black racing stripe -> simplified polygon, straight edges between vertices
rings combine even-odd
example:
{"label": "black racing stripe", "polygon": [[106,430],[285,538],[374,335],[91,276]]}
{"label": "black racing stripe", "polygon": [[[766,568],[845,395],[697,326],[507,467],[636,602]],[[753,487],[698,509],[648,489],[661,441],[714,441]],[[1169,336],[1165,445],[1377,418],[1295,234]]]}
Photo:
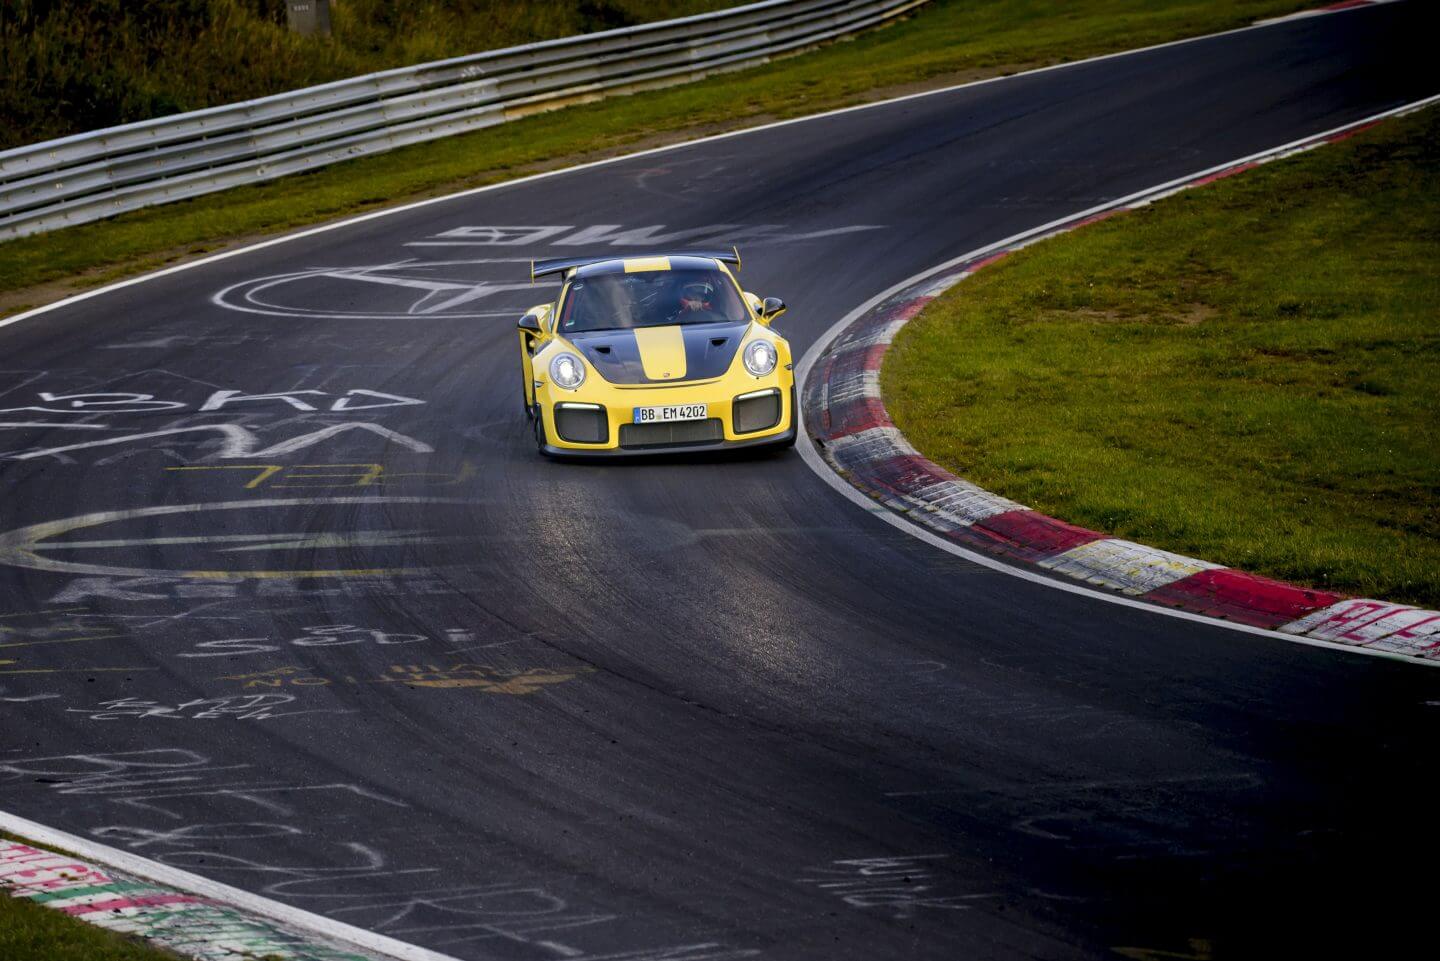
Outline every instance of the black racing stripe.
{"label": "black racing stripe", "polygon": [[749,321],[742,322],[688,325],[682,328],[683,332],[687,367],[685,380],[698,380],[711,379],[721,376],[728,370],[749,326]]}
{"label": "black racing stripe", "polygon": [[686,374],[683,379],[651,380],[645,376],[637,340],[633,330],[627,329],[574,333],[567,338],[585,357],[606,382],[624,385],[655,383],[672,384],[716,378],[723,375],[729,368],[749,327],[749,321],[742,322],[681,325],[686,357]]}
{"label": "black racing stripe", "polygon": [[604,380],[614,384],[640,384],[649,382],[645,376],[637,340],[632,330],[622,329],[571,334],[568,338],[592,365]]}

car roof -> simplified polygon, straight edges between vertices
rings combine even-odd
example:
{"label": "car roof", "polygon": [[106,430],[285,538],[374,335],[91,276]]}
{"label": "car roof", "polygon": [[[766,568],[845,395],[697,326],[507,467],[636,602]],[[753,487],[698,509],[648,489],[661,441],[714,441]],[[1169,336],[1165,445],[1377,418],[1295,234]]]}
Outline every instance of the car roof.
{"label": "car roof", "polygon": [[605,274],[666,271],[693,269],[717,269],[719,265],[718,261],[708,257],[688,255],[662,256],[623,257],[586,264],[577,268],[571,278],[586,278]]}

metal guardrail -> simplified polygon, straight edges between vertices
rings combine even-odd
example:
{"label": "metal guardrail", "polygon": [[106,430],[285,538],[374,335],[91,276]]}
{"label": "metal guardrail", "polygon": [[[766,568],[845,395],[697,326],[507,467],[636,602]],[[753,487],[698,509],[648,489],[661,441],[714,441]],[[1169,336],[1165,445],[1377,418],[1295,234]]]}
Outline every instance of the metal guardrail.
{"label": "metal guardrail", "polygon": [[498,50],[357,77],[249,101],[104,129],[0,152],[0,240],[100,219],[140,208],[256,182],[501,123],[530,114],[753,66],[894,19],[928,0],[769,0],[723,11]]}

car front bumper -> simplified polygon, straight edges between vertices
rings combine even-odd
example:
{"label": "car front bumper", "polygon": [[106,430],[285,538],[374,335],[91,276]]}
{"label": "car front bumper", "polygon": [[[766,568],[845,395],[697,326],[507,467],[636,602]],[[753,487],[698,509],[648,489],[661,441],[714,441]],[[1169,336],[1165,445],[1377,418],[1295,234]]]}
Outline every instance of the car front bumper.
{"label": "car front bumper", "polygon": [[[544,454],[562,457],[626,457],[740,449],[792,444],[797,436],[796,398],[793,381],[787,373],[786,383],[757,388],[752,381],[742,393],[726,396],[733,384],[716,391],[716,385],[697,386],[654,392],[618,392],[602,399],[588,396],[582,403],[566,398],[557,406],[583,409],[583,413],[604,423],[602,431],[590,431],[592,435],[603,432],[604,439],[596,442],[576,441],[576,432],[557,428],[557,417],[566,414],[553,404],[542,403],[537,413],[544,425],[545,442],[540,448]],[[675,440],[667,440],[660,425],[644,425],[647,436],[643,441],[636,437],[639,425],[632,424],[633,407],[657,404],[707,403],[709,416],[705,421],[673,422]],[[773,394],[780,409],[773,425],[757,430],[737,430],[744,425],[734,402],[763,392]]]}
{"label": "car front bumper", "polygon": [[626,448],[617,446],[608,448],[544,445],[539,449],[548,456],[569,459],[610,459],[620,457],[651,457],[669,455],[752,449],[793,444],[797,435],[794,424],[787,429],[759,437],[749,439],[638,448]]}

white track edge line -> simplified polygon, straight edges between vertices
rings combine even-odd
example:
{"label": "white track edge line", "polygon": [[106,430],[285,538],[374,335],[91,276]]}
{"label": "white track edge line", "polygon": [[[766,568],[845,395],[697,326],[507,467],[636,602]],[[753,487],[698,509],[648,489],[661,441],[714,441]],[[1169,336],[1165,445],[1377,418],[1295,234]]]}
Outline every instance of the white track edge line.
{"label": "white track edge line", "polygon": [[40,845],[54,847],[114,869],[179,890],[211,899],[253,914],[307,931],[343,945],[402,961],[459,961],[452,957],[341,922],[127,852],[5,812],[0,810],[0,830]]}
{"label": "white track edge line", "polygon": [[[1310,646],[1434,668],[1440,663],[1382,650],[1289,634],[1186,611],[1065,582],[994,558],[949,541],[884,506],[853,486],[825,461],[807,432],[796,447],[807,466],[831,487],[874,516],[932,546],[988,569],[1059,590],[1086,596],[1106,602],[1225,629]],[[1440,102],[1440,95],[1434,95],[1321,132],[1198,171],[1059,218],[984,246],[917,273],[869,298],[821,334],[805,353],[796,369],[797,396],[804,397],[805,382],[816,362],[834,340],[857,319],[884,301],[933,275],[997,251],[1039,239],[1065,225],[1099,213],[1122,209],[1135,201],[1230,168],[1309,145],[1320,146],[1330,137],[1357,127],[1413,111]],[[803,404],[797,406],[797,417],[803,413]]]}
{"label": "white track edge line", "polygon": [[[274,246],[380,218],[446,202],[639,158],[789,126],[1001,82],[1080,66],[1282,25],[1291,21],[1256,22],[1233,29],[1166,42],[944,87],[727,132],[554,170],[390,207],[320,225],[136,276],[37,307],[0,321],[0,329],[60,308],[134,285]],[[1364,6],[1330,11],[1317,11],[1317,16],[1342,14],[1370,8]]]}

